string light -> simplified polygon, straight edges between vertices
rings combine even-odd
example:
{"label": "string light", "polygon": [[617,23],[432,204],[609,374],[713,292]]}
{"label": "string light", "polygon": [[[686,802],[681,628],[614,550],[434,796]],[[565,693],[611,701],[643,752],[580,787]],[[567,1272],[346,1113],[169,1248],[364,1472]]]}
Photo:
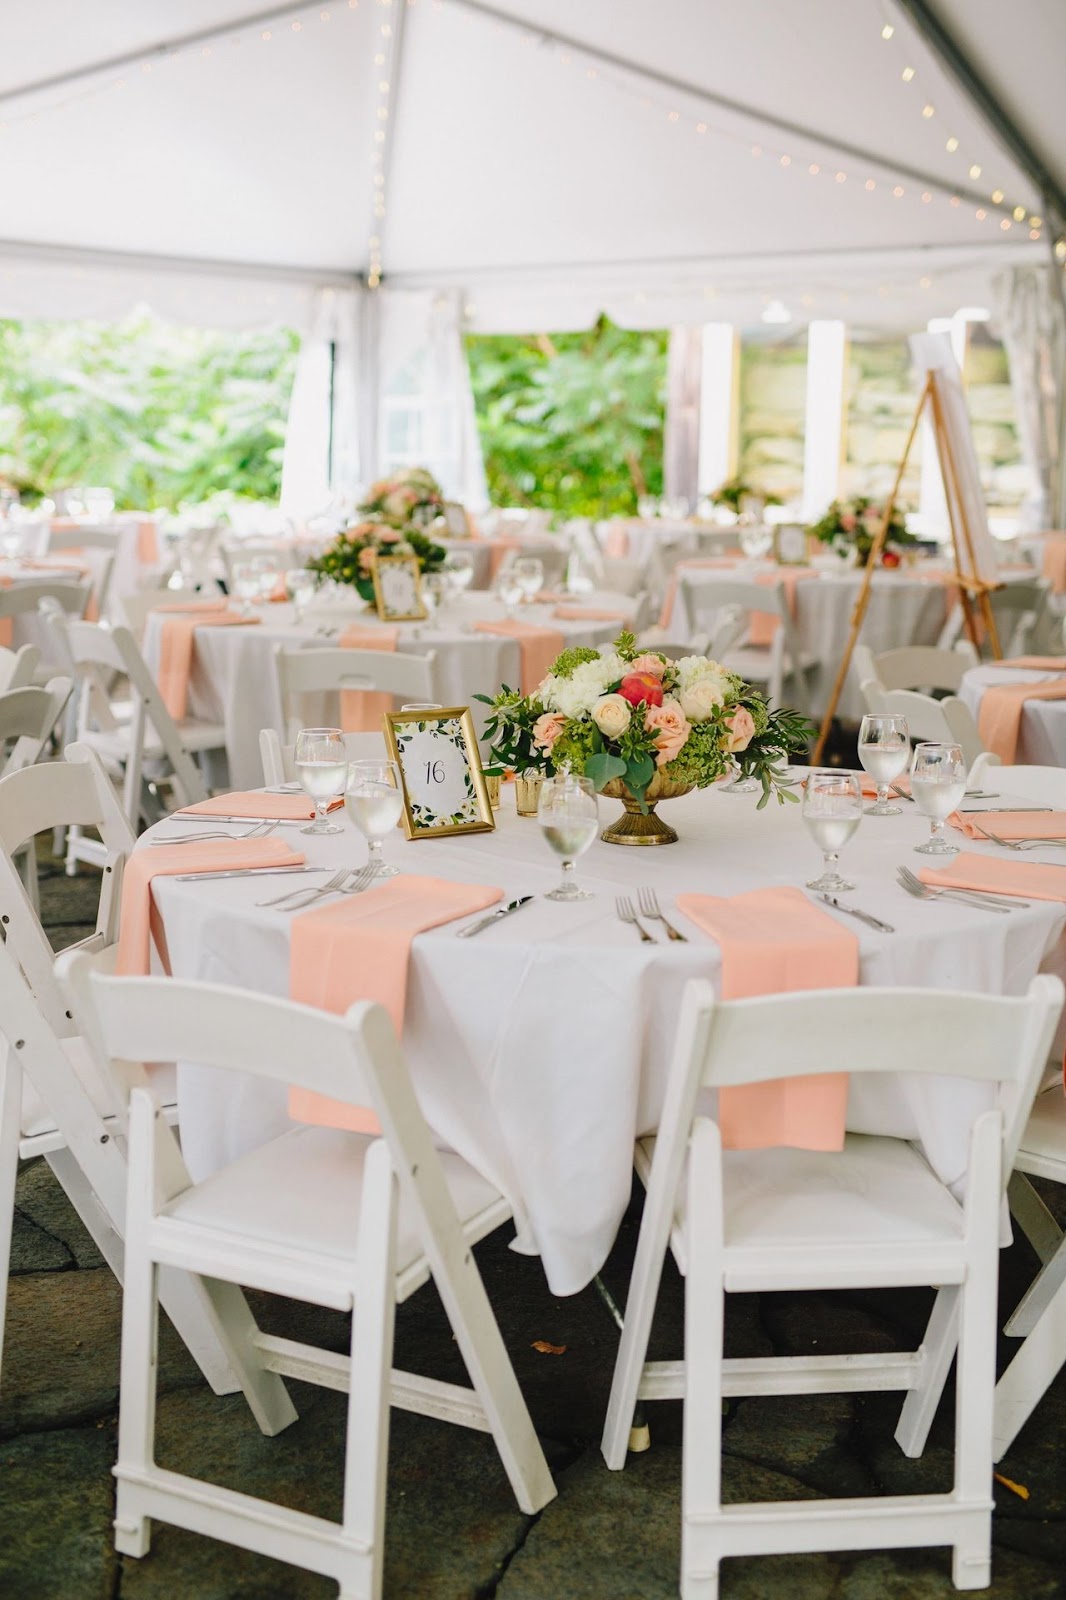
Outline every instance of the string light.
{"label": "string light", "polygon": [[816,163],[811,163],[808,168],[808,171],[811,176],[817,176],[820,171],[820,166]]}
{"label": "string light", "polygon": [[895,198],[902,198],[905,192],[903,186],[895,185],[892,192]]}
{"label": "string light", "polygon": [[840,184],[846,182],[847,174],[843,171],[838,171],[835,175],[835,181]]}
{"label": "string light", "polygon": [[991,197],[994,204],[1001,204],[1004,198],[1004,191],[997,189],[992,192]]}
{"label": "string light", "polygon": [[866,179],[864,186],[867,192],[873,192],[876,188],[876,182],[872,179]]}
{"label": "string light", "polygon": [[935,114],[935,107],[930,103],[926,103],[922,109],[922,116],[926,119],[931,119]]}
{"label": "string light", "polygon": [[987,211],[983,208],[978,208],[975,213],[976,219],[982,221],[986,219],[987,215]]}
{"label": "string light", "polygon": [[1009,231],[1013,225],[1011,218],[1004,217],[1000,222],[1000,226],[1003,231]]}
{"label": "string light", "polygon": [[886,41],[890,40],[892,38],[895,31],[893,25],[887,23],[882,27],[881,34],[881,38]]}
{"label": "string light", "polygon": [[982,170],[979,164],[974,163],[968,168],[969,177],[974,180],[976,180],[980,178]]}
{"label": "string light", "polygon": [[957,151],[959,147],[959,141],[957,137],[952,136],[947,139],[945,147],[949,153],[953,153]]}
{"label": "string light", "polygon": [[1025,208],[1019,205],[1014,208],[1013,215],[1015,220],[1020,221],[1024,220],[1026,213]]}
{"label": "string light", "polygon": [[907,66],[902,70],[901,77],[904,82],[911,82],[915,76],[915,70],[912,66]]}

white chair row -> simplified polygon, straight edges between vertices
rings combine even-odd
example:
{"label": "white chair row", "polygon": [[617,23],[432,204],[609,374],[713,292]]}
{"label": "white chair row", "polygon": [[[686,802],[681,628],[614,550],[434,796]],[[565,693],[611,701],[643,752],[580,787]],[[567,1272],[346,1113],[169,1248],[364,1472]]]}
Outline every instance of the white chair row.
{"label": "white chair row", "polygon": [[986,752],[977,725],[969,708],[957,694],[964,672],[978,664],[978,656],[970,641],[959,641],[950,649],[922,646],[905,647],[875,655],[867,646],[856,644],[853,656],[853,670],[859,681],[867,710],[873,714],[906,716],[912,739],[958,743],[971,770],[978,757],[983,757],[983,765],[998,764],[998,758]]}

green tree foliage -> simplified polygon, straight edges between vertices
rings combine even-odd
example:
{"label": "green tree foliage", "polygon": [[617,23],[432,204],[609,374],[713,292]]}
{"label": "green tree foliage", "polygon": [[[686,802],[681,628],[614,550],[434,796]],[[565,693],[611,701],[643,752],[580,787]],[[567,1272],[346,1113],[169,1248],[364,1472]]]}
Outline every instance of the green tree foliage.
{"label": "green tree foliage", "polygon": [[492,502],[550,508],[561,516],[604,517],[635,512],[638,495],[661,493],[667,333],[623,330],[602,317],[590,331],[547,336],[470,336],[467,341],[475,403]]}
{"label": "green tree foliage", "polygon": [[276,329],[236,333],[176,327],[138,311],[119,323],[59,323],[0,321],[0,479],[7,479],[28,499],[77,485],[98,484],[113,488],[119,508],[177,507],[221,492],[257,499],[278,498],[284,433],[298,340],[291,331]]}

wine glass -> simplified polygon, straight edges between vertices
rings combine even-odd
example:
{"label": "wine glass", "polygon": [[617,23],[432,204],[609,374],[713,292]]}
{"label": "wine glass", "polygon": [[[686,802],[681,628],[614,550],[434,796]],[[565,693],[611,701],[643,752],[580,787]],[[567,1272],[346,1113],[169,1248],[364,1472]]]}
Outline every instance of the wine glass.
{"label": "wine glass", "polygon": [[263,602],[271,601],[282,578],[281,567],[274,556],[262,555],[255,558],[253,562],[258,578],[258,598]]}
{"label": "wine glass", "polygon": [[525,556],[514,559],[512,570],[515,581],[520,587],[523,598],[528,602],[532,602],[543,587],[545,578],[543,562],[538,557]]}
{"label": "wine glass", "polygon": [[444,569],[448,575],[454,592],[459,597],[472,586],[475,570],[473,557],[466,551],[452,551],[448,557]]}
{"label": "wine glass", "polygon": [[574,863],[591,845],[598,833],[598,805],[595,791],[590,780],[565,772],[543,781],[538,806],[538,819],[548,846],[562,858],[562,876],[558,887],[545,896],[550,900],[577,901],[591,899],[593,894],[577,885],[574,872]]}
{"label": "wine glass", "polygon": [[87,515],[96,520],[105,520],[113,514],[115,507],[115,497],[113,491],[107,487],[86,487],[82,497]]}
{"label": "wine glass", "polygon": [[233,560],[231,568],[231,586],[236,597],[242,602],[241,609],[242,615],[248,617],[254,615],[253,602],[260,595],[260,574],[257,564],[251,560]]}
{"label": "wine glass", "polygon": [[750,560],[759,560],[767,554],[772,546],[773,536],[771,528],[762,522],[746,524],[741,523],[737,529],[740,546],[745,557]]}
{"label": "wine glass", "polygon": [[428,621],[432,622],[435,616],[439,616],[447,594],[449,584],[448,579],[442,571],[424,574],[421,581],[421,594]]}
{"label": "wine glass", "polygon": [[293,620],[297,625],[302,622],[305,609],[314,596],[316,586],[315,575],[306,568],[288,569],[284,575],[285,591],[293,606]]}
{"label": "wine glass", "polygon": [[368,841],[369,862],[374,866],[374,878],[387,878],[398,874],[399,868],[384,862],[381,852],[382,839],[394,828],[402,813],[403,799],[399,767],[394,761],[382,759],[356,760],[349,765],[344,797],[346,809],[353,823]]}
{"label": "wine glass", "polygon": [[930,819],[930,836],[924,844],[914,847],[918,853],[950,857],[958,853],[958,848],[943,836],[944,821],[958,806],[965,792],[967,768],[961,748],[958,744],[921,743],[916,747],[911,773],[911,793],[920,811]]}
{"label": "wine glass", "polygon": [[863,812],[860,780],[856,774],[833,769],[814,769],[808,775],[802,807],[803,819],[815,842],[823,854],[823,871],[817,878],[808,882],[806,887],[815,891],[837,893],[853,889],[855,885],[843,879],[836,870],[840,851],[858,828]]}
{"label": "wine glass", "polygon": [[907,769],[910,753],[908,726],[905,716],[868,714],[863,717],[859,731],[858,752],[862,766],[874,780],[877,786],[876,803],[867,808],[867,815],[884,816],[901,814],[902,808],[889,802],[889,785]]}
{"label": "wine glass", "polygon": [[344,791],[348,765],[347,753],[342,730],[338,728],[303,729],[298,735],[294,751],[294,764],[296,775],[304,792],[315,802],[316,819],[301,831],[306,834],[336,834],[342,831],[339,825],[328,821],[326,804]]}
{"label": "wine glass", "polygon": [[495,594],[504,607],[507,618],[512,618],[525,593],[524,587],[514,574],[514,565],[501,570],[496,579],[493,586]]}

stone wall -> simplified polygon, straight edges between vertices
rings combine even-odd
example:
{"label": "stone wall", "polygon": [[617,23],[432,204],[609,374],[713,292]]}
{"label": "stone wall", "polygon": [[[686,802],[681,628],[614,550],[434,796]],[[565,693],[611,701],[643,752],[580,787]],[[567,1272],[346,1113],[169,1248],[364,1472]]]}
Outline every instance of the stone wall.
{"label": "stone wall", "polygon": [[738,470],[742,478],[787,503],[802,493],[805,421],[806,369],[806,335],[770,342],[743,342],[740,352]]}

